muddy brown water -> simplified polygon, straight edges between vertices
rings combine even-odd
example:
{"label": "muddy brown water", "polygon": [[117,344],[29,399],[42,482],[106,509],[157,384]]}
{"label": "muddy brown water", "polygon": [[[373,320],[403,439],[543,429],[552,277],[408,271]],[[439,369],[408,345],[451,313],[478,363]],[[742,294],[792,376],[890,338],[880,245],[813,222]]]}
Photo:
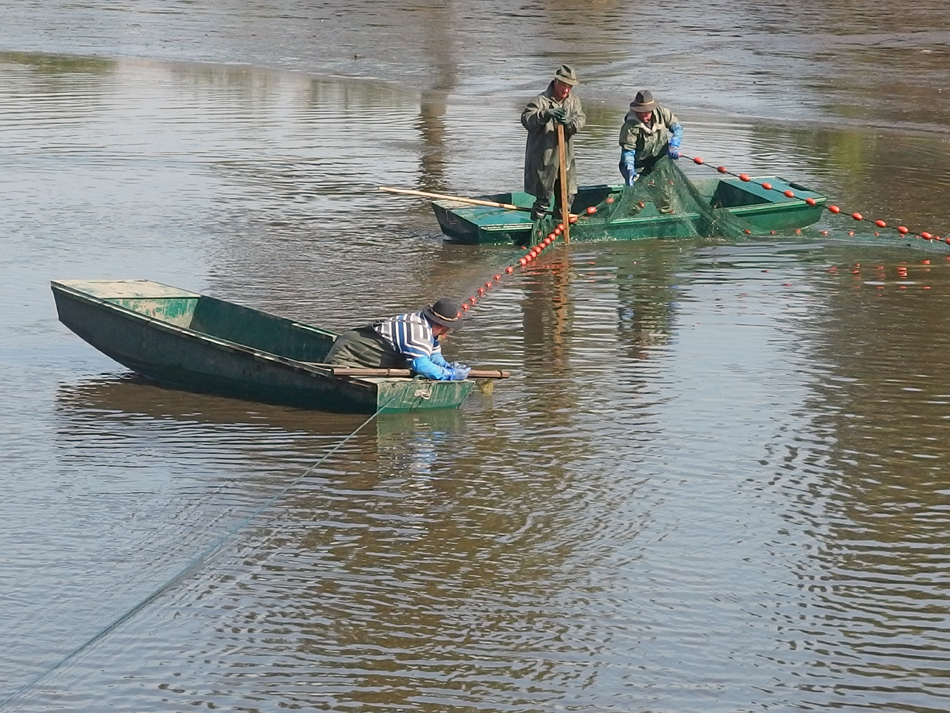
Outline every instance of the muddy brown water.
{"label": "muddy brown water", "polygon": [[380,184],[470,194],[519,187],[524,136],[517,115],[563,60],[577,67],[590,127],[576,138],[582,184],[617,180],[617,132],[632,91],[648,87],[683,120],[687,153],[755,175],[781,175],[824,192],[844,209],[942,234],[949,232],[950,10],[945,3],[826,2],[773,7],[748,2],[564,3],[200,2],[0,2],[0,441],[4,494],[0,505],[0,710],[149,711],[190,710],[635,711],[946,710],[948,656],[950,280],[948,249],[882,235],[830,213],[801,235],[752,236],[748,240],[573,244],[493,289],[445,346],[451,358],[512,371],[513,377],[455,411],[380,417],[350,436],[366,419],[306,412],[164,389],[135,378],[57,323],[49,279],[148,277],[337,330],[418,305],[443,294],[465,295],[519,255],[515,249],[444,244],[426,201],[382,194]]}

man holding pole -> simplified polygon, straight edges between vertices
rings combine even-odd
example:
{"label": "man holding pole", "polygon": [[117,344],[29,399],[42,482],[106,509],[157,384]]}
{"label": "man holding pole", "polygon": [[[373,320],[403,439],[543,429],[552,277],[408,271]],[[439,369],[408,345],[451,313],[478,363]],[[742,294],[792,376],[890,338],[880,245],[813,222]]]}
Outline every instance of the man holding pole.
{"label": "man holding pole", "polygon": [[460,322],[458,303],[448,298],[442,298],[418,312],[402,314],[342,333],[334,342],[325,359],[325,363],[343,367],[357,367],[406,369],[433,380],[465,380],[472,369],[462,364],[447,362],[442,355],[439,339]]}
{"label": "man holding pole", "polygon": [[[570,92],[579,82],[573,68],[567,65],[561,65],[545,92],[537,96],[528,103],[521,116],[521,123],[528,132],[525,152],[524,171],[524,190],[536,198],[532,211],[532,219],[537,220],[548,211],[552,194],[556,196],[556,216],[564,210],[569,211],[572,200],[577,191],[572,136],[585,126],[586,120],[580,100]],[[567,176],[565,192],[559,177],[559,134]],[[563,193],[566,208],[557,202]]]}

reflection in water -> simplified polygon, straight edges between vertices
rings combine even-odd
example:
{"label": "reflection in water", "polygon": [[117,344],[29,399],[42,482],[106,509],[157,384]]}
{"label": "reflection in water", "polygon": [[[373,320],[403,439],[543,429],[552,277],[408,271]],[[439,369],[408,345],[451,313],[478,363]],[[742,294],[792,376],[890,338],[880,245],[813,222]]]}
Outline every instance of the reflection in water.
{"label": "reflection in water", "polygon": [[[821,228],[846,240],[852,227],[828,216],[813,232],[736,244],[709,242],[572,246],[501,282],[469,316],[446,350],[455,358],[514,371],[490,396],[475,393],[460,411],[383,418],[366,427],[244,528],[223,552],[28,694],[21,710],[163,710],[198,707],[461,710],[946,709],[941,670],[947,652],[945,479],[949,291],[946,254],[859,248],[858,243],[819,243]],[[840,42],[849,28],[824,22],[852,13],[856,31],[870,31],[883,9],[835,1],[818,8],[703,5],[701,27],[670,19],[680,32],[655,32],[636,6],[599,2],[588,8],[582,28],[575,7],[248,6],[226,17],[209,5],[149,16],[142,5],[116,8],[103,23],[69,23],[82,8],[56,6],[65,25],[99,28],[59,39],[69,46],[159,32],[203,41],[154,43],[155,50],[225,60],[223,66],[9,54],[0,58],[0,102],[5,123],[0,390],[7,467],[1,506],[5,656],[0,660],[1,697],[132,607],[312,466],[363,421],[163,390],[124,373],[54,322],[50,277],[152,277],[335,329],[422,305],[440,294],[464,295],[519,255],[512,249],[443,245],[427,205],[397,202],[375,190],[382,182],[465,194],[519,186],[524,143],[519,107],[560,60],[578,65],[591,124],[578,138],[579,168],[586,183],[616,178],[616,134],[631,87],[651,86],[689,119],[686,145],[716,164],[753,173],[775,173],[824,190],[845,207],[944,233],[945,100],[904,79],[945,76],[945,63],[932,38],[922,40],[905,27],[920,9],[904,13],[881,47],[934,45],[933,55],[898,52],[899,68],[882,63],[869,34]],[[41,22],[50,17],[37,3],[6,4],[0,40],[14,31],[26,7]],[[871,76],[895,95],[895,105],[878,107],[853,100],[877,94],[867,80],[848,88],[847,76]],[[262,59],[303,73],[280,73],[226,63]],[[351,82],[330,77],[343,68],[386,82]],[[779,114],[786,121],[732,121],[727,116]],[[630,54],[629,12],[639,23],[637,53]]]}

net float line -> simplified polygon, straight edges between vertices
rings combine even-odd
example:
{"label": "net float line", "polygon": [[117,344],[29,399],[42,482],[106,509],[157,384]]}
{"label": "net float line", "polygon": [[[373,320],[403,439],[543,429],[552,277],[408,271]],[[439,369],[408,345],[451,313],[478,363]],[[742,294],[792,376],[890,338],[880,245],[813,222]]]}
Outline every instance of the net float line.
{"label": "net float line", "polygon": [[[514,263],[507,266],[482,284],[462,302],[458,316],[462,316],[474,308],[479,301],[487,295],[489,291],[498,285],[506,278],[514,274],[515,270],[527,268],[538,259],[542,253],[558,240],[564,237],[565,227],[562,221],[543,239],[531,247],[525,246],[521,248],[527,252]],[[596,214],[596,208],[592,206],[579,216],[572,214],[569,219],[569,223],[575,223],[580,216]]]}
{"label": "net float line", "polygon": [[[879,229],[893,230],[902,237],[913,236],[927,241],[942,242],[950,243],[950,237],[943,238],[928,231],[913,231],[903,225],[891,226],[883,220],[869,218],[858,212],[851,212],[850,216],[853,220],[870,222]],[[755,181],[744,173],[737,174],[729,170],[724,166],[714,167],[707,163],[700,157],[692,157],[681,153],[682,157],[690,160],[697,165],[706,165],[720,173],[739,178],[742,182],[751,182],[761,186],[765,190],[771,190],[779,192],[789,198],[796,198],[795,193],[790,189],[783,191],[774,187],[766,181],[760,182]],[[849,215],[837,205],[829,204],[823,207],[834,215]],[[806,204],[814,206],[818,203],[812,198],[803,199]]]}

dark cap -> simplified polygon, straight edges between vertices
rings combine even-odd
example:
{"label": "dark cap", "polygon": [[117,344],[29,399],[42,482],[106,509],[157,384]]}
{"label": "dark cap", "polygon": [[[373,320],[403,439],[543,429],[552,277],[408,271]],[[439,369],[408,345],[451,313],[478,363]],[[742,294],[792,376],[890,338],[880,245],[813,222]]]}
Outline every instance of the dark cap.
{"label": "dark cap", "polygon": [[432,322],[451,329],[459,323],[459,314],[460,308],[458,303],[449,298],[442,298],[427,307],[423,310],[423,315]]}
{"label": "dark cap", "polygon": [[637,93],[634,101],[630,103],[630,109],[635,112],[649,112],[657,107],[657,103],[654,99],[652,93],[648,90],[642,90]]}

